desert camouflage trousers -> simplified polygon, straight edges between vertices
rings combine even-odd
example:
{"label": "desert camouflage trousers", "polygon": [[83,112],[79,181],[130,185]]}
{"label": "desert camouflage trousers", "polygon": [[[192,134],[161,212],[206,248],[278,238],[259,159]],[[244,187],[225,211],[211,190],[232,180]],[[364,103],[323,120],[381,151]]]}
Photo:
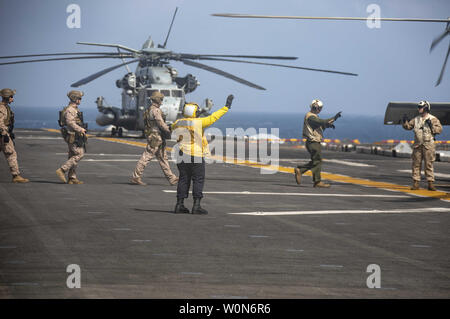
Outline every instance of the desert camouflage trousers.
{"label": "desert camouflage trousers", "polygon": [[434,178],[433,163],[435,160],[435,145],[421,145],[414,148],[412,155],[412,177],[413,181],[420,181],[421,177],[421,172],[422,160],[424,163],[424,169],[426,178],[428,182],[434,182]]}
{"label": "desert camouflage trousers", "polygon": [[68,143],[69,152],[68,153],[68,161],[65,162],[61,167],[61,168],[64,172],[68,172],[68,178],[71,179],[76,179],[76,168],[79,162],[84,156],[84,149],[83,147],[79,147],[74,143]]}
{"label": "desert camouflage trousers", "polygon": [[156,157],[165,176],[170,183],[172,183],[177,180],[177,176],[171,171],[169,163],[167,154],[161,138],[157,136],[152,137],[148,137],[148,142],[146,148],[138,162],[135,169],[133,173],[133,178],[142,178],[145,168],[152,159]]}
{"label": "desert camouflage trousers", "polygon": [[9,143],[4,143],[2,138],[0,144],[0,151],[3,152],[8,163],[10,170],[10,171],[13,176],[20,175],[20,173],[17,158],[17,154],[12,140],[10,139]]}

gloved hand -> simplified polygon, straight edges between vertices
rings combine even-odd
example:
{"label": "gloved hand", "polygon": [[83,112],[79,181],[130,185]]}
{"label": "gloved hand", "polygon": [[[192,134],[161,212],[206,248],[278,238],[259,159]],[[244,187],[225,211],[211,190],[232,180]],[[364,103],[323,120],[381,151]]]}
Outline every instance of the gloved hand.
{"label": "gloved hand", "polygon": [[431,128],[432,126],[432,124],[430,119],[428,119],[424,122]]}
{"label": "gloved hand", "polygon": [[234,97],[232,94],[228,96],[226,102],[225,106],[229,108],[230,110],[232,102],[234,98]]}
{"label": "gloved hand", "polygon": [[3,138],[4,143],[9,143],[10,139],[8,135],[4,135]]}
{"label": "gloved hand", "polygon": [[342,111],[338,112],[334,117],[335,122],[338,118],[342,116],[341,113],[343,112]]}
{"label": "gloved hand", "polygon": [[405,123],[409,121],[409,120],[406,114],[404,114],[402,118],[402,122]]}

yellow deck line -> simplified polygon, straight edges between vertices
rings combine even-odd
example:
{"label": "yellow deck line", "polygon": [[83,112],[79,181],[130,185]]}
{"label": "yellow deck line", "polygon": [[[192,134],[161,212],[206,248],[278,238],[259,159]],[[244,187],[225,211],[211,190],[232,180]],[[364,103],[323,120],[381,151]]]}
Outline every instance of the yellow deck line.
{"label": "yellow deck line", "polygon": [[[429,197],[439,199],[446,201],[450,201],[450,193],[439,191],[430,191],[425,189],[411,190],[409,186],[400,185],[386,182],[379,182],[366,179],[356,178],[348,176],[323,172],[321,176],[324,179],[333,181],[358,185],[368,187],[372,187],[392,191],[400,192],[422,197]],[[234,159],[218,156],[211,156],[211,158],[230,164],[240,165],[257,168],[261,168],[294,174],[294,167],[279,166],[263,164],[256,162],[245,160]],[[146,143],[131,141],[127,141],[122,139],[105,137],[93,137],[96,139],[120,143],[142,147],[146,147]],[[60,132],[59,130],[51,129],[46,129],[47,131],[54,132]],[[311,176],[310,171],[303,175]],[[170,151],[171,151],[171,148],[166,148]]]}

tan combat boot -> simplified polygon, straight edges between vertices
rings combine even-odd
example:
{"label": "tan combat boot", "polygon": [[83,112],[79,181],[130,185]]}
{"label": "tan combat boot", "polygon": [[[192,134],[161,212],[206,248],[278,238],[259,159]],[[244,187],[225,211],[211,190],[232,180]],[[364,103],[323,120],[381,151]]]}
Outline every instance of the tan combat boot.
{"label": "tan combat boot", "polygon": [[59,178],[63,183],[67,183],[66,177],[65,176],[65,172],[60,168],[56,170],[56,173]]}
{"label": "tan combat boot", "polygon": [[144,183],[140,177],[134,178],[135,177],[131,178],[131,182],[132,184],[144,186],[148,184]]}
{"label": "tan combat boot", "polygon": [[70,180],[69,178],[68,184],[83,184],[85,183],[75,178],[71,178]]}
{"label": "tan combat boot", "polygon": [[436,191],[437,190],[434,185],[432,181],[429,181],[428,184],[428,190],[432,191]]}
{"label": "tan combat boot", "polygon": [[28,179],[24,178],[19,175],[15,175],[17,176],[13,176],[12,182],[15,183],[28,183],[29,181]]}
{"label": "tan combat boot", "polygon": [[325,188],[329,188],[331,185],[327,183],[325,183],[321,181],[317,182],[315,182],[314,185],[314,187]]}
{"label": "tan combat boot", "polygon": [[299,184],[301,184],[301,172],[299,168],[295,168],[294,170],[296,183]]}
{"label": "tan combat boot", "polygon": [[414,181],[413,183],[413,187],[412,185],[411,190],[418,190],[420,189],[419,185],[419,181]]}

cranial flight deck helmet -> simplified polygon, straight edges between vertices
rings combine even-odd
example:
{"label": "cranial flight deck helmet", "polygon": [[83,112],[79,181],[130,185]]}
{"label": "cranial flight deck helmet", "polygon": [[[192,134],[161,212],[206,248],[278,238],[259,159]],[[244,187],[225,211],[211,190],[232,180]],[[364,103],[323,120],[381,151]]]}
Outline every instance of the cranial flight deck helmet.
{"label": "cranial flight deck helmet", "polygon": [[198,104],[194,103],[186,103],[183,110],[183,115],[186,117],[197,117],[197,112],[199,107]]}
{"label": "cranial flight deck helmet", "polygon": [[429,114],[431,110],[431,106],[429,102],[424,100],[418,103],[418,107],[419,109],[425,107],[424,111],[427,111]]}
{"label": "cranial flight deck helmet", "polygon": [[323,102],[322,101],[318,99],[314,99],[311,103],[310,107],[311,109],[316,108],[320,110],[321,110],[323,106]]}

